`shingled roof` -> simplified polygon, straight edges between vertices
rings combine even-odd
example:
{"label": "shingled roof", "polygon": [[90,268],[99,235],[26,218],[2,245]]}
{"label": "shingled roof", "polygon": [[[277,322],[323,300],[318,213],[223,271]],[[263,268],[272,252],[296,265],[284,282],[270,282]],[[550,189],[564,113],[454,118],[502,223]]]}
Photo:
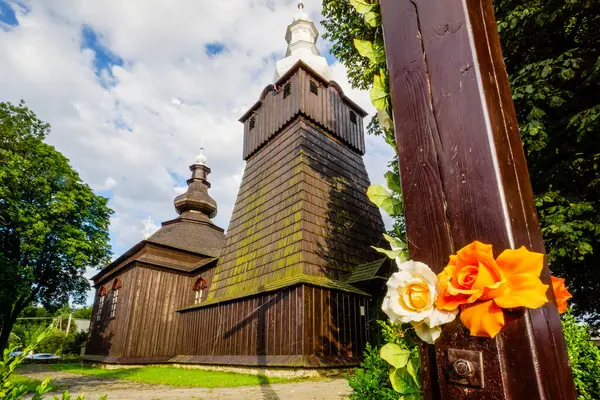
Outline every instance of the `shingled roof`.
{"label": "shingled roof", "polygon": [[[224,230],[214,224],[210,219],[216,215],[217,204],[208,194],[209,183],[206,179],[211,170],[205,164],[206,158],[201,151],[194,164],[189,167],[193,174],[188,181],[188,190],[175,198],[174,202],[175,208],[180,215],[174,219],[163,222],[161,228],[149,237],[145,238],[112,262],[92,278],[95,282],[134,261],[168,269],[186,272],[191,272],[216,261],[219,256],[225,240]],[[164,248],[178,250],[188,253],[193,253],[193,256],[181,254],[181,261],[173,260],[173,250],[165,253]]]}
{"label": "shingled roof", "polygon": [[210,220],[206,220],[181,216],[173,220],[165,222],[160,229],[146,240],[149,242],[204,255],[210,257],[218,257],[225,241],[225,237],[223,229],[215,225]]}

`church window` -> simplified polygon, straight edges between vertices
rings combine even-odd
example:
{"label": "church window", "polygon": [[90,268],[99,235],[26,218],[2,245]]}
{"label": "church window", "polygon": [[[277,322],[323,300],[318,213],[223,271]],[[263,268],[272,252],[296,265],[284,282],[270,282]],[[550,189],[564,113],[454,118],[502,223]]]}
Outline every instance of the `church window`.
{"label": "church window", "polygon": [[96,316],[96,319],[98,322],[101,321],[102,317],[106,292],[106,288],[104,286],[100,288],[99,293],[99,299],[98,308]]}
{"label": "church window", "polygon": [[121,282],[119,279],[115,279],[112,289],[112,295],[110,309],[110,318],[115,318],[118,299],[119,289],[122,287]]}
{"label": "church window", "polygon": [[316,95],[320,94],[319,93],[318,89],[318,85],[315,81],[311,80],[310,81],[310,91]]}
{"label": "church window", "polygon": [[291,94],[291,83],[286,83],[284,87],[284,91],[283,96],[285,98]]}
{"label": "church window", "polygon": [[256,124],[256,117],[254,115],[250,118],[249,125],[249,129],[251,132],[254,128]]}
{"label": "church window", "polygon": [[193,287],[194,295],[194,304],[198,304],[203,300],[203,296],[204,294],[205,296],[207,287],[208,287],[207,282],[204,278],[201,277],[196,280]]}
{"label": "church window", "polygon": [[357,123],[357,117],[355,112],[354,111],[350,111],[350,121],[354,124],[356,125]]}

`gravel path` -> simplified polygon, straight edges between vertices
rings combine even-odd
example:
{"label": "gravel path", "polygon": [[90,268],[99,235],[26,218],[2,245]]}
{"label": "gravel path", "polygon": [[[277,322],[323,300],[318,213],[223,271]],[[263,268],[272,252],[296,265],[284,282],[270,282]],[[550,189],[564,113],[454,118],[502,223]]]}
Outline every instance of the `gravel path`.
{"label": "gravel path", "polygon": [[154,385],[123,380],[117,380],[50,370],[46,365],[31,365],[19,370],[19,374],[32,378],[42,380],[47,377],[51,378],[54,384],[68,390],[72,395],[86,394],[86,400],[96,400],[99,396],[104,394],[108,395],[108,400],[131,400],[135,399],[154,400],[186,400],[191,399],[244,400],[334,400],[347,399],[350,392],[347,382],[343,379],[332,379],[291,383],[281,383],[269,385],[206,389],[207,388],[186,388],[163,385]]}

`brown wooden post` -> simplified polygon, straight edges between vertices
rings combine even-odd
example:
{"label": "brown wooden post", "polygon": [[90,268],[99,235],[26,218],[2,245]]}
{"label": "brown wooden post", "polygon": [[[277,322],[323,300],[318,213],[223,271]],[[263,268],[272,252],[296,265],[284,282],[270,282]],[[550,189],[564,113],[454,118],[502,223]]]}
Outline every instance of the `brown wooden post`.
{"label": "brown wooden post", "polygon": [[[523,246],[544,253],[544,246],[538,223],[532,191],[496,27],[491,0],[381,0],[384,33],[391,87],[395,128],[404,196],[410,258],[428,263],[437,273],[445,266],[451,253],[474,240],[492,243],[496,251]],[[436,345],[423,349],[426,398],[434,399],[575,399],[576,395],[557,308],[551,302],[542,308],[535,310],[517,310],[507,313],[506,325],[495,340],[472,337],[458,320],[444,328],[444,333]],[[476,374],[483,373],[479,384],[477,377],[460,380],[450,368],[455,357],[473,360]],[[541,279],[550,284],[550,274],[546,265]]]}

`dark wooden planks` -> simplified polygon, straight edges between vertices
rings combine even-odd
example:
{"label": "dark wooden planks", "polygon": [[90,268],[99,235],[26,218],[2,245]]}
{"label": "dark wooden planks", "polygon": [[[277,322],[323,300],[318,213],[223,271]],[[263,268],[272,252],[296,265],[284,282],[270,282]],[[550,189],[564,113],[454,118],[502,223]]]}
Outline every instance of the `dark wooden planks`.
{"label": "dark wooden planks", "polygon": [[[543,253],[543,245],[537,223],[529,180],[490,1],[438,1],[382,0],[383,21],[394,106],[394,118],[403,186],[409,245],[412,258],[426,262],[437,272],[442,269],[453,251],[476,239],[494,244],[497,251],[523,245]],[[496,341],[471,338],[459,322],[448,326],[436,347],[436,352],[425,354],[426,392],[429,398],[463,398],[478,399],[525,398],[574,399],[574,391],[557,313],[552,304],[539,310],[512,313],[505,328]],[[447,348],[465,348],[482,351],[485,365],[485,389],[476,389],[447,384],[445,375]],[[544,272],[544,280],[549,281],[547,267]],[[522,376],[533,376],[530,382]]]}
{"label": "dark wooden planks", "polygon": [[[273,91],[264,92],[258,105],[254,107],[254,111],[242,120],[244,124],[244,159],[248,159],[280,132],[283,127],[300,113],[329,131],[360,154],[365,152],[362,118],[362,112],[344,98],[343,94],[337,85],[330,84],[300,68],[287,80],[279,83],[282,88],[287,82],[291,83],[291,94],[284,99],[282,91],[275,95]],[[319,86],[319,95],[310,92],[310,80],[316,81]],[[351,110],[356,113],[356,123],[352,123],[349,118]],[[255,127],[250,131],[249,126],[252,117],[256,123]]]}
{"label": "dark wooden planks", "polygon": [[[220,363],[237,365],[290,366],[292,361],[300,366],[336,366],[355,365],[360,358],[367,339],[366,326],[366,316],[360,316],[360,306],[366,306],[367,299],[362,296],[334,291],[307,285],[303,285],[212,306],[180,312],[181,321],[188,332],[179,343],[178,354],[172,361],[202,363]],[[214,315],[224,316],[224,320],[212,317]],[[311,357],[300,362],[298,357]],[[202,338],[199,342],[189,338]],[[339,331],[345,332],[341,339]]]}

